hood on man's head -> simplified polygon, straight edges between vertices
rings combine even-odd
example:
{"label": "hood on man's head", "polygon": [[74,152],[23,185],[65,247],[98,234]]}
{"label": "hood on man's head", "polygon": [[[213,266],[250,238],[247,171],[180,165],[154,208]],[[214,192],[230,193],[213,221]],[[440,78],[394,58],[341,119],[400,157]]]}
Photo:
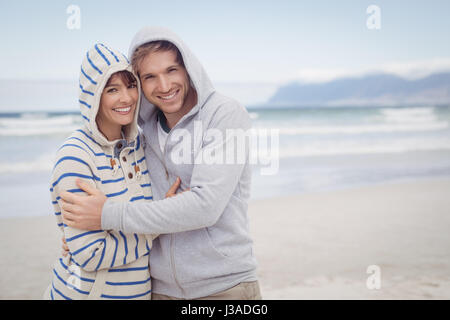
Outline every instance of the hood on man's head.
{"label": "hood on man's head", "polygon": [[[101,43],[97,43],[86,53],[81,66],[79,81],[79,104],[84,122],[85,126],[91,133],[95,141],[102,145],[110,146],[115,143],[110,141],[99,131],[96,122],[96,117],[99,110],[102,93],[105,86],[109,79],[114,73],[125,70],[131,72],[138,79],[134,73],[127,57],[118,51],[110,48]],[[125,136],[127,140],[135,140],[138,134],[137,121],[139,111],[140,101],[138,99],[133,122],[124,128]],[[140,84],[137,80],[138,89],[140,93]]]}
{"label": "hood on man's head", "polygon": [[[131,59],[136,49],[142,45],[154,41],[159,41],[164,40],[172,43],[177,47],[180,52],[192,85],[197,93],[197,105],[188,113],[195,112],[200,108],[201,108],[207,99],[215,90],[206,72],[198,60],[180,38],[173,32],[167,28],[159,27],[144,27],[133,37],[129,49],[129,57]],[[140,108],[140,120],[142,124],[155,109],[155,105],[151,104],[143,95],[141,110]]]}

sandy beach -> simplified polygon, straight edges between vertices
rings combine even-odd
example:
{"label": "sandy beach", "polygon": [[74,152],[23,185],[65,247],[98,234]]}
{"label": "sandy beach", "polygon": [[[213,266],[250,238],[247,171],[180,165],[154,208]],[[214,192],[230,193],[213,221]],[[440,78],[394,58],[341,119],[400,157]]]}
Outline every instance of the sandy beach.
{"label": "sandy beach", "polygon": [[[259,275],[263,299],[450,299],[450,178],[443,178],[390,183],[343,190],[322,192],[252,201],[249,209],[251,233],[255,243],[255,251],[259,264]],[[0,229],[2,240],[0,244],[0,299],[39,299],[51,278],[51,267],[60,251],[60,237],[53,216],[24,218],[6,218],[0,220]],[[366,286],[368,266],[377,266],[380,271],[380,289],[370,289]]]}

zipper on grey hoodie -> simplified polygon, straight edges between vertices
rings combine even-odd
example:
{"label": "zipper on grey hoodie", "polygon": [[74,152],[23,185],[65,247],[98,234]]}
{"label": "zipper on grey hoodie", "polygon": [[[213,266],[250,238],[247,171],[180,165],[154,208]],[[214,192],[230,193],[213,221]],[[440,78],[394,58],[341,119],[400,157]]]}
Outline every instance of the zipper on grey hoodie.
{"label": "zipper on grey hoodie", "polygon": [[[175,260],[174,256],[173,239],[173,234],[170,234],[170,259],[171,267],[174,279],[176,284],[179,288],[185,297],[185,293],[177,278],[176,273],[176,269],[174,261]],[[163,165],[165,170],[166,176],[167,181],[169,182],[169,177],[168,170],[166,165],[165,158],[167,146],[171,132],[178,126],[187,119],[186,115],[176,123],[173,128],[170,129],[167,136],[166,141],[162,155]],[[161,120],[158,115],[159,121],[160,122],[162,121]],[[157,123],[157,125],[161,125],[161,123]],[[194,115],[190,115],[190,117],[192,116]]]}
{"label": "zipper on grey hoodie", "polygon": [[[184,291],[179,282],[178,281],[176,274],[176,270],[174,260],[173,238],[173,234],[170,234],[170,257],[171,261],[170,262],[173,275],[176,284],[179,288],[181,291],[183,295],[185,295]],[[167,168],[165,161],[166,150],[167,148],[167,143],[169,139],[170,133],[171,133],[173,128],[169,131],[169,132],[167,136],[162,156],[163,157],[162,161],[164,166],[167,181],[169,182],[169,176]],[[161,124],[156,124],[159,125]]]}

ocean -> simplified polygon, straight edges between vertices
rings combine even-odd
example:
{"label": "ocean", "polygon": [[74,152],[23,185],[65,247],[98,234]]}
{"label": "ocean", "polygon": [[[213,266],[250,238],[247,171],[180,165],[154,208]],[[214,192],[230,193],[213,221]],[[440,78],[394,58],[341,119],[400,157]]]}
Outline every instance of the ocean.
{"label": "ocean", "polygon": [[[279,134],[279,169],[275,175],[261,175],[261,166],[253,165],[252,199],[257,199],[310,192],[318,192],[402,180],[450,176],[450,106],[421,106],[417,107],[368,107],[248,108],[255,129],[276,129]],[[53,214],[48,188],[55,152],[71,132],[81,126],[81,118],[78,112],[24,112],[20,113],[0,113],[0,149],[3,155],[0,159],[0,217],[39,216]]]}

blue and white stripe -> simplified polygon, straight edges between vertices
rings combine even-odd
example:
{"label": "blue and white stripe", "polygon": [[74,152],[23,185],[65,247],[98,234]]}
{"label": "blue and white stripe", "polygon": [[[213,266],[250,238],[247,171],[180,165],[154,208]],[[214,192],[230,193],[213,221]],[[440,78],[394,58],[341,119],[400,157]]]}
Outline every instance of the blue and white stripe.
{"label": "blue and white stripe", "polygon": [[[86,54],[80,69],[79,90],[79,97],[78,101],[84,123],[84,127],[74,132],[57,151],[50,184],[51,199],[57,226],[63,232],[71,253],[67,258],[61,257],[56,261],[52,270],[53,278],[46,298],[67,300],[92,298],[101,299],[151,299],[151,281],[148,261],[154,236],[150,235],[132,234],[112,230],[108,231],[100,230],[89,231],[75,229],[66,225],[62,220],[61,199],[60,192],[66,191],[85,196],[85,192],[75,183],[78,178],[102,191],[109,200],[123,202],[152,201],[152,193],[149,173],[147,168],[143,149],[141,145],[136,122],[130,125],[127,138],[131,143],[118,154],[114,154],[114,146],[107,142],[96,126],[95,116],[98,111],[102,87],[106,82],[105,76],[111,74],[110,68],[114,68],[114,73],[118,70],[131,70],[128,59],[122,54],[99,42]],[[105,280],[101,283],[96,280],[100,273],[105,274]],[[139,166],[141,175],[135,176],[135,166]],[[112,158],[116,164],[112,166]]]}

